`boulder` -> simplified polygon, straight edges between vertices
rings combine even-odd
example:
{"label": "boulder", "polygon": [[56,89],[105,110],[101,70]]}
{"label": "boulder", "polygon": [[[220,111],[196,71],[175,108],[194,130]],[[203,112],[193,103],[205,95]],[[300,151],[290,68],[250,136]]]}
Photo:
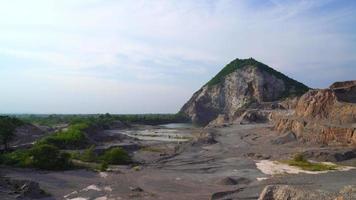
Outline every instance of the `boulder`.
{"label": "boulder", "polygon": [[270,142],[273,144],[279,145],[288,143],[297,141],[297,137],[296,136],[293,132],[290,131],[280,136],[275,139],[274,139]]}
{"label": "boulder", "polygon": [[251,181],[249,179],[242,177],[228,177],[224,178],[218,181],[218,184],[223,185],[234,185],[249,184]]}
{"label": "boulder", "polygon": [[1,177],[0,180],[0,188],[4,189],[9,192],[7,193],[10,195],[16,195],[16,199],[39,199],[47,197],[51,196],[50,195],[40,188],[39,184],[36,182],[31,181],[27,180],[21,180],[6,178]]}

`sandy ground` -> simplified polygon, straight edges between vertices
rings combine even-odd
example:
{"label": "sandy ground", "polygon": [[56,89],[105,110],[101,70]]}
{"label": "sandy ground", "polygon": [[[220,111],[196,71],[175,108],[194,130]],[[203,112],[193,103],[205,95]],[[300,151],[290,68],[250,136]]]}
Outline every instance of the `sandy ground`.
{"label": "sandy ground", "polygon": [[[325,190],[335,192],[346,185],[356,184],[356,169],[351,169],[344,171],[335,171],[319,174],[309,174],[305,173],[289,174],[287,170],[282,173],[271,173],[258,169],[256,163],[266,162],[270,164],[274,160],[285,159],[298,152],[320,148],[315,146],[310,146],[294,142],[281,145],[272,145],[270,140],[276,137],[276,133],[272,131],[270,125],[266,124],[258,125],[233,125],[229,127],[204,130],[215,133],[217,144],[183,143],[177,148],[178,143],[153,143],[162,150],[157,152],[137,151],[134,156],[144,163],[138,171],[128,166],[116,166],[114,172],[99,173],[86,170],[74,170],[62,172],[48,172],[25,169],[19,169],[1,168],[1,174],[12,178],[29,179],[39,182],[42,188],[52,194],[55,199],[70,199],[74,200],[91,199],[103,200],[108,199],[166,199],[179,200],[220,199],[257,199],[264,186],[271,184],[307,185],[309,188]],[[225,180],[228,176],[236,181],[233,185]]]}

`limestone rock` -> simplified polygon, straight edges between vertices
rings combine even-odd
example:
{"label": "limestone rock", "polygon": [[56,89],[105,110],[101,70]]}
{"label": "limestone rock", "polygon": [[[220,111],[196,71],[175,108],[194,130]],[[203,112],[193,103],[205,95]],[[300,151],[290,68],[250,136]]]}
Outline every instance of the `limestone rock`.
{"label": "limestone rock", "polygon": [[291,131],[295,133],[297,137],[307,142],[327,144],[347,144],[356,145],[356,103],[355,99],[356,91],[356,81],[349,81],[344,84],[340,82],[332,85],[330,89],[311,90],[300,97],[296,106],[295,111],[291,114],[282,113],[273,115],[275,129],[280,132],[283,133],[287,131]]}
{"label": "limestone rock", "polygon": [[[257,108],[265,102],[273,102],[289,96],[297,96],[302,94],[308,90],[308,87],[257,61],[251,58],[249,59],[236,59],[229,64],[211,80],[199,90],[195,92],[189,101],[182,107],[181,112],[184,113],[191,118],[193,122],[205,125],[219,117],[221,119],[231,122],[243,114],[248,108]],[[225,116],[222,118],[221,115]]]}
{"label": "limestone rock", "polygon": [[270,185],[266,186],[260,195],[258,200],[287,200],[285,199],[292,200],[348,200],[355,199],[356,195],[356,186],[346,186],[337,194],[335,194],[323,191],[306,189],[306,187],[299,186],[281,185]]}
{"label": "limestone rock", "polygon": [[292,186],[286,185],[268,185],[270,186],[266,186],[260,195],[259,199],[257,200],[286,200],[284,199],[293,200],[332,200],[326,194],[322,194],[318,192],[308,190],[301,188],[297,188]]}

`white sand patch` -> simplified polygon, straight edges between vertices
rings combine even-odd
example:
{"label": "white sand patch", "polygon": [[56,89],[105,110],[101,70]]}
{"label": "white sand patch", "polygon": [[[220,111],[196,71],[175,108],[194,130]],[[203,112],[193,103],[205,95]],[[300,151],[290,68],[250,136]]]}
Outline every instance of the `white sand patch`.
{"label": "white sand patch", "polygon": [[66,200],[69,196],[79,193],[76,191],[74,191],[64,196],[65,199],[66,197]]}
{"label": "white sand patch", "polygon": [[[261,160],[256,162],[256,164],[257,168],[265,174],[271,175],[280,174],[297,174],[302,173],[311,174],[315,174],[326,173],[334,171],[347,171],[353,169],[355,168],[353,167],[343,166],[339,166],[336,170],[318,171],[311,171],[303,170],[297,167],[288,165],[288,164],[281,163],[277,161],[263,160]],[[334,165],[333,163],[328,163],[324,162],[325,164],[329,164]]]}
{"label": "white sand patch", "polygon": [[101,178],[105,178],[108,177],[108,173],[104,172],[100,172],[99,175]]}
{"label": "white sand patch", "polygon": [[98,186],[94,185],[89,185],[89,186],[81,190],[84,191],[94,190],[97,191],[101,191],[101,190]]}
{"label": "white sand patch", "polygon": [[261,181],[269,179],[266,177],[257,177],[257,179],[256,177],[257,181]]}
{"label": "white sand patch", "polygon": [[[65,195],[64,198],[64,199],[69,200],[88,200],[88,199],[83,197],[79,197],[71,198],[71,196],[76,195],[83,191],[86,192],[90,190],[98,191],[99,192],[105,190],[103,191],[111,192],[112,190],[113,189],[109,186],[106,186],[101,189],[96,185],[93,184],[86,187],[87,188],[82,189],[78,192],[79,191],[74,191],[69,194]],[[103,196],[95,199],[96,200],[106,200],[108,199],[107,196]]]}
{"label": "white sand patch", "polygon": [[107,191],[111,192],[112,190],[113,189],[109,186],[105,186],[104,189],[106,191]]}
{"label": "white sand patch", "polygon": [[96,200],[105,200],[109,199],[105,196],[100,197],[94,199]]}

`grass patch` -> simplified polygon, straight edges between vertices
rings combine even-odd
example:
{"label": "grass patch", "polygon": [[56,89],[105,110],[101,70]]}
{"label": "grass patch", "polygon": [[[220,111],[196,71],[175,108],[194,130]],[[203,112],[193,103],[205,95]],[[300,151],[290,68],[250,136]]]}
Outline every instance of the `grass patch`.
{"label": "grass patch", "polygon": [[157,153],[161,153],[164,152],[164,149],[156,147],[148,146],[149,147],[144,147],[139,150],[144,151]]}
{"label": "grass patch", "polygon": [[337,169],[337,165],[334,165],[322,163],[317,163],[311,162],[304,158],[305,157],[301,154],[296,154],[293,159],[289,160],[283,161],[282,162],[292,166],[298,167],[302,169],[302,170],[311,171],[322,171],[335,170]]}

